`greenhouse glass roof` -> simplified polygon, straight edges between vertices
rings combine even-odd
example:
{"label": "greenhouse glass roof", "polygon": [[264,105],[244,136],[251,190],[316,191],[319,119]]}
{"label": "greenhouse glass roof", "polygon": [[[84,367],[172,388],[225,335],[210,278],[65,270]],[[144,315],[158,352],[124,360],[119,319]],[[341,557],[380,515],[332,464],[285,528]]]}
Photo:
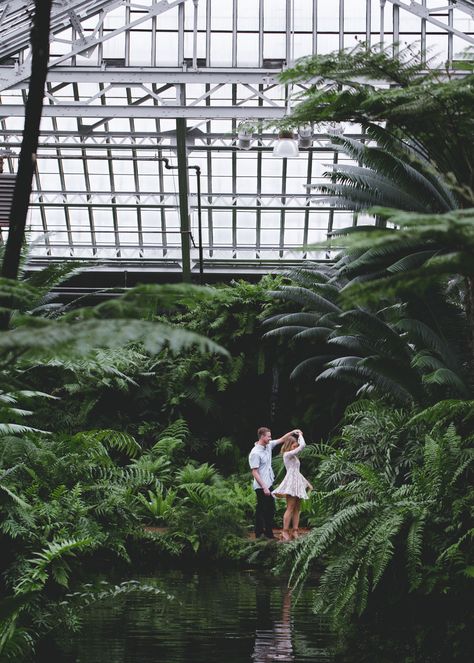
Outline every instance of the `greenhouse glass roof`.
{"label": "greenhouse glass roof", "polygon": [[[271,154],[277,137],[273,131],[258,124],[248,150],[240,149],[237,135],[240,122],[272,121],[284,116],[300,86],[280,86],[277,73],[300,57],[312,53],[325,53],[356,44],[356,40],[372,43],[415,42],[439,55],[440,62],[452,61],[457,53],[474,43],[474,2],[466,0],[138,0],[59,0],[53,3],[50,66],[29,221],[32,255],[39,259],[78,258],[151,263],[179,271],[187,260],[194,271],[198,260],[198,206],[202,211],[202,246],[205,263],[245,261],[251,264],[270,264],[292,260],[328,258],[327,252],[304,247],[325,240],[330,230],[359,222],[353,213],[327,207],[305,185],[316,182],[335,159],[321,128],[297,158],[279,159]],[[34,3],[30,0],[0,0],[0,155],[4,153],[4,173],[16,173],[29,75],[29,33]],[[342,127],[350,135],[358,135],[358,126]]]}

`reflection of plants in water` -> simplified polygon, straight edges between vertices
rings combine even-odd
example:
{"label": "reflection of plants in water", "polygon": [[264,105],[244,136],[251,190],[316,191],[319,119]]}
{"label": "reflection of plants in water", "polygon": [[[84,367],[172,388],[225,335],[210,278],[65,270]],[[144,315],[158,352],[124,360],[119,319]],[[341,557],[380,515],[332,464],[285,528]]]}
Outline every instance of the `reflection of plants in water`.
{"label": "reflection of plants in water", "polygon": [[[324,631],[316,626],[317,636],[314,640],[314,618],[309,611],[310,591],[305,591],[296,605],[290,605],[291,599],[285,583],[261,572],[209,571],[174,571],[160,571],[158,578],[142,578],[144,585],[172,587],[176,600],[164,604],[148,593],[120,596],[100,605],[93,605],[86,614],[81,632],[71,643],[63,643],[68,663],[75,656],[81,661],[107,662],[113,650],[113,660],[124,660],[151,663],[158,661],[206,661],[210,663],[220,660],[236,662],[249,661],[254,648],[256,630],[262,646],[269,644],[266,635],[274,637],[274,646],[267,648],[266,658],[254,658],[255,663],[272,660],[291,661],[297,658],[295,652],[309,652],[313,663],[328,661],[324,653]],[[300,649],[295,649],[295,641]]]}

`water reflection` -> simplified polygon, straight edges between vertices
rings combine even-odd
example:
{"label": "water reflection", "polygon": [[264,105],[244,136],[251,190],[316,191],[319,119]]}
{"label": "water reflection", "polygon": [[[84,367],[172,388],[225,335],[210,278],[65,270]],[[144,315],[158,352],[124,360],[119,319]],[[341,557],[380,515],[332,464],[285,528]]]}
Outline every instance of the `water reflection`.
{"label": "water reflection", "polygon": [[[311,586],[305,588],[297,602],[287,589],[286,582],[261,572],[247,571],[174,571],[161,571],[154,576],[141,578],[145,584],[152,584],[174,594],[176,600],[165,604],[162,599],[153,594],[136,592],[91,607],[83,616],[83,628],[80,633],[59,638],[64,657],[55,657],[55,663],[221,663],[264,663],[272,661],[299,663],[325,663],[332,659],[330,652],[330,635],[326,625],[311,612]],[[39,660],[35,663],[50,663],[51,658]]]}
{"label": "water reflection", "polygon": [[[256,630],[255,645],[252,656],[252,660],[256,663],[267,663],[273,661],[285,661],[283,662],[295,661],[292,642],[291,609],[291,590],[287,588],[283,595],[281,619],[274,622],[271,629]],[[259,607],[257,600],[257,617],[261,615]],[[269,609],[265,614],[266,615],[270,613]],[[269,598],[270,594],[265,594]]]}

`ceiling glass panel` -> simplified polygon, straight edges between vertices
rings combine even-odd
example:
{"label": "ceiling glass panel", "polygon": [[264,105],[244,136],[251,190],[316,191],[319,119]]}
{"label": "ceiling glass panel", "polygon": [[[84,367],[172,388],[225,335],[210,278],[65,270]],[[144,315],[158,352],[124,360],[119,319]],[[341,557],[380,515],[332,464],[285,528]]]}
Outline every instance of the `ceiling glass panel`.
{"label": "ceiling glass panel", "polygon": [[[178,168],[186,169],[184,158],[177,159],[177,117],[183,116],[186,123],[187,165],[200,167],[201,196],[198,200],[196,169],[188,168],[187,203],[192,243],[198,240],[198,206],[201,210],[205,260],[271,260],[327,258],[327,250],[302,246],[325,241],[329,229],[371,220],[345,211],[331,210],[305,187],[309,182],[321,181],[322,172],[330,170],[333,159],[327,140],[315,135],[312,146],[286,162],[271,156],[276,137],[265,121],[282,117],[295,90],[278,84],[277,73],[296,58],[315,52],[324,53],[355,44],[355,39],[391,44],[396,33],[408,44],[422,39],[422,47],[432,48],[443,63],[474,41],[472,4],[428,2],[405,3],[396,11],[396,0],[387,0],[382,16],[380,2],[360,0],[337,2],[302,0],[199,0],[196,13],[192,0],[169,0],[171,8],[161,12],[162,2],[125,0],[117,7],[103,0],[68,0],[54,6],[51,62],[29,223],[35,257],[69,257],[123,260],[179,261],[181,257],[181,219]],[[23,25],[0,46],[1,56],[13,58],[0,65],[0,76],[6,76],[0,95],[0,105],[14,109],[0,117],[0,148],[13,151],[13,157],[5,160],[5,172],[16,172],[28,79],[16,65],[27,63],[28,43]],[[257,123],[249,152],[237,149],[237,125],[247,119]],[[65,9],[74,12],[82,34],[60,20]],[[418,9],[424,6],[437,10],[425,20]],[[346,125],[345,132],[358,136],[360,128]],[[193,244],[190,260],[197,261],[197,249]],[[92,40],[85,51],[84,38]],[[264,124],[259,128],[256,113]],[[341,155],[340,162],[351,163]]]}

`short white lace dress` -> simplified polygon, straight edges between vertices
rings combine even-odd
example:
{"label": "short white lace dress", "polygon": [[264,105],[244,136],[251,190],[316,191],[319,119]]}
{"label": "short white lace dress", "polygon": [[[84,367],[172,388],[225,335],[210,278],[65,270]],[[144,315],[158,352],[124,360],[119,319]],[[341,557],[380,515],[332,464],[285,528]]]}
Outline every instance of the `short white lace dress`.
{"label": "short white lace dress", "polygon": [[300,435],[298,439],[298,447],[283,454],[283,460],[286,470],[286,474],[282,482],[271,493],[276,497],[295,496],[304,499],[308,498],[307,488],[312,489],[311,483],[300,473],[300,461],[297,456],[306,445],[303,436]]}

